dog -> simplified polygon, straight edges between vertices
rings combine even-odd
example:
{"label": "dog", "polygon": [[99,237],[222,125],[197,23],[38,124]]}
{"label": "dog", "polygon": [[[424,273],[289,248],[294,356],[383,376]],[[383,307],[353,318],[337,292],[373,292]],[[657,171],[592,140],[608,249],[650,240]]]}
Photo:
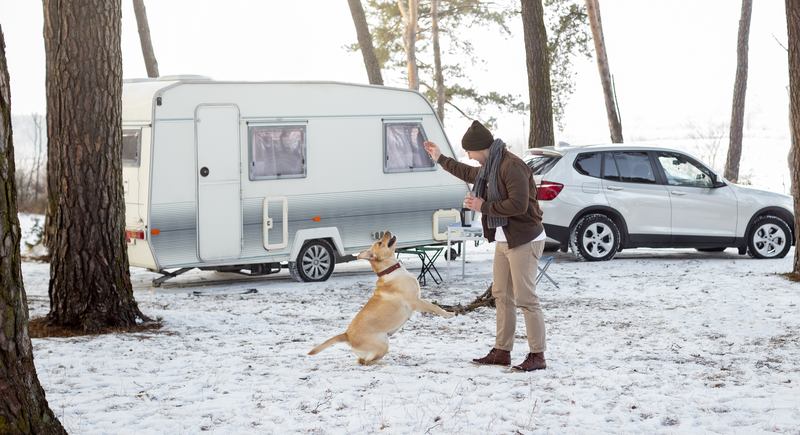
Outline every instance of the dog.
{"label": "dog", "polygon": [[416,277],[405,269],[395,257],[396,238],[387,230],[381,239],[376,242],[368,249],[358,254],[357,259],[367,259],[378,277],[374,293],[365,305],[356,315],[344,333],[334,336],[311,350],[308,354],[314,355],[336,343],[347,342],[351,347],[361,365],[369,365],[381,359],[388,351],[389,346],[388,337],[401,328],[414,311],[427,312],[447,318],[453,317],[454,313],[446,311],[433,303],[420,298],[420,287]]}

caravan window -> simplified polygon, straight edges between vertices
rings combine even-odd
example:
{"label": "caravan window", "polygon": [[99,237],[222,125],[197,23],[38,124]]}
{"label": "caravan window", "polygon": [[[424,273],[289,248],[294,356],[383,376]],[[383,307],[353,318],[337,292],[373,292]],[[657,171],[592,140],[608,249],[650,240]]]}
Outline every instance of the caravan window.
{"label": "caravan window", "polygon": [[122,138],[122,162],[124,167],[138,167],[140,162],[141,129],[123,129]]}
{"label": "caravan window", "polygon": [[427,140],[421,122],[398,122],[384,124],[384,172],[409,172],[423,170],[435,170],[435,163],[430,158],[423,146],[423,142]]}
{"label": "caravan window", "polygon": [[301,178],[306,176],[306,125],[256,125],[249,127],[250,157],[250,180],[285,178]]}

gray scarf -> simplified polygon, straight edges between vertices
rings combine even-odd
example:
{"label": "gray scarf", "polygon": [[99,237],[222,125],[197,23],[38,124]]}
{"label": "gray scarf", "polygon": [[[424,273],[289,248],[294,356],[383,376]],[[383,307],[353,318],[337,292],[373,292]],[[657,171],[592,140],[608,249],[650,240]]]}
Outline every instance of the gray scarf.
{"label": "gray scarf", "polygon": [[[499,188],[499,172],[505,146],[504,142],[499,139],[495,139],[489,149],[489,155],[487,161],[480,169],[473,187],[473,195],[490,202],[505,199],[501,196]],[[505,226],[508,222],[507,217],[493,216],[487,216],[487,223],[489,228],[495,228]]]}

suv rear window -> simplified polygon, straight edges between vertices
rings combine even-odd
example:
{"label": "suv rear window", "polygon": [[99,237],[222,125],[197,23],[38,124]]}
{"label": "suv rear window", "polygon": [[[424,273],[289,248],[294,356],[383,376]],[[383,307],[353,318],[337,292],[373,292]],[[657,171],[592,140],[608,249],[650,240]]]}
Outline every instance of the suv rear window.
{"label": "suv rear window", "polygon": [[580,173],[592,177],[601,178],[601,161],[602,153],[582,153],[577,156],[574,163],[574,168]]}
{"label": "suv rear window", "polygon": [[530,158],[526,160],[526,164],[532,169],[534,175],[543,175],[547,173],[551,169],[552,169],[561,158],[561,156],[545,155],[535,155]]}

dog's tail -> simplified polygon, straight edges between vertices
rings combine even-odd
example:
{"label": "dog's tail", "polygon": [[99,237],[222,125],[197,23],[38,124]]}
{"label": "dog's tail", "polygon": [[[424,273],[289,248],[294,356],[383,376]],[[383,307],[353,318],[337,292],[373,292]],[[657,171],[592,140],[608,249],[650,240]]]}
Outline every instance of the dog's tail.
{"label": "dog's tail", "polygon": [[325,349],[330,346],[336,343],[343,342],[347,342],[348,340],[346,333],[342,333],[331,338],[326,341],[312,349],[307,355],[314,355]]}

